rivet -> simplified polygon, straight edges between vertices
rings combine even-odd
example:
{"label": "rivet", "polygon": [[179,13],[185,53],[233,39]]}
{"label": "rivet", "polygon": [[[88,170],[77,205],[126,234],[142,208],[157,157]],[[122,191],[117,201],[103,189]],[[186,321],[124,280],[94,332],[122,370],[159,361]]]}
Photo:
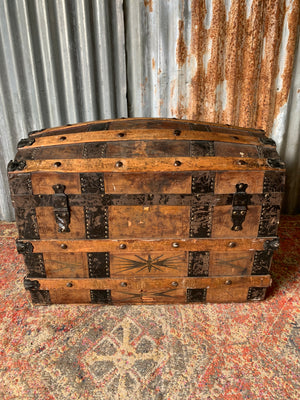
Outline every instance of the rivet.
{"label": "rivet", "polygon": [[174,162],[174,166],[178,167],[179,166],[182,164],[179,160],[177,160]]}
{"label": "rivet", "polygon": [[61,247],[63,249],[67,249],[68,246],[65,244],[61,244],[60,248]]}
{"label": "rivet", "polygon": [[232,281],[230,280],[226,280],[225,283],[227,285],[231,285],[232,283]]}
{"label": "rivet", "polygon": [[127,244],[121,243],[119,246],[120,249],[126,249],[127,246],[125,245]]}
{"label": "rivet", "polygon": [[234,229],[236,231],[237,231],[241,230],[239,226],[235,226]]}
{"label": "rivet", "polygon": [[178,248],[179,247],[179,243],[175,242],[173,243],[172,244],[173,249],[174,248]]}
{"label": "rivet", "polygon": [[122,133],[118,133],[118,137],[124,137],[125,135],[125,133],[121,132]]}
{"label": "rivet", "polygon": [[246,162],[244,160],[240,160],[236,163],[239,165],[246,165]]}
{"label": "rivet", "polygon": [[127,283],[125,282],[121,282],[120,285],[122,287],[127,287]]}
{"label": "rivet", "polygon": [[67,139],[66,136],[63,136],[58,139],[61,141],[63,141]]}
{"label": "rivet", "polygon": [[236,245],[236,242],[229,242],[228,245],[228,247],[232,248],[236,247],[237,243]]}
{"label": "rivet", "polygon": [[56,166],[57,168],[61,166],[61,162],[55,162],[54,164],[55,168]]}
{"label": "rivet", "polygon": [[72,287],[73,286],[72,282],[69,282],[65,285],[68,287]]}
{"label": "rivet", "polygon": [[174,281],[172,282],[172,286],[177,287],[178,286],[178,282]]}
{"label": "rivet", "polygon": [[239,189],[242,189],[244,185],[243,184],[239,184],[238,188],[239,186]]}
{"label": "rivet", "polygon": [[176,136],[180,136],[181,132],[180,130],[174,130],[174,135]]}
{"label": "rivet", "polygon": [[123,166],[123,163],[121,161],[117,161],[119,162],[116,162],[115,166],[119,168]]}

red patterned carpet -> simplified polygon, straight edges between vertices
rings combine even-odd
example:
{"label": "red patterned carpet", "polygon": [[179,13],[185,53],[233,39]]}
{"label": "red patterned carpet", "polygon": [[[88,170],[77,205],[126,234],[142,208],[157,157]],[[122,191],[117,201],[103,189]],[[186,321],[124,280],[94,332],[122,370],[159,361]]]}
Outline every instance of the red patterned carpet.
{"label": "red patterned carpet", "polygon": [[299,264],[300,256],[300,217],[282,216],[280,229],[281,247],[274,257],[273,270],[273,286],[266,301],[259,303],[243,304],[156,306],[65,306],[33,307],[28,301],[22,282],[25,272],[22,257],[16,253],[14,241],[16,234],[15,224],[9,223],[0,223],[1,260],[0,281],[0,310],[1,319],[0,342],[0,399],[34,399],[38,400],[101,399],[171,400],[212,399],[240,400],[249,399],[300,399],[300,313],[299,292],[300,284]]}

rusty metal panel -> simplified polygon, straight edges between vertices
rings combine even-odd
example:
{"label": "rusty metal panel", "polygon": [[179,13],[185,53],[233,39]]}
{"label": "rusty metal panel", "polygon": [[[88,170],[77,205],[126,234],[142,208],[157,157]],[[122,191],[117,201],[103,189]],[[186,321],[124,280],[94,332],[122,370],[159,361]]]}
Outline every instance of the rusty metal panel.
{"label": "rusty metal panel", "polygon": [[294,57],[299,37],[299,0],[75,0],[0,0],[0,140],[1,146],[0,169],[0,219],[13,219],[13,211],[9,200],[6,173],[6,164],[14,155],[17,142],[31,130],[88,120],[131,116],[174,117],[224,123],[263,129],[276,140],[280,154],[287,164],[288,182],[287,211],[292,212],[300,211],[299,199],[299,102],[299,47],[296,66]]}
{"label": "rusty metal panel", "polygon": [[26,137],[28,131],[83,121],[127,116],[126,83],[126,69],[123,1],[81,0],[72,1],[64,0],[0,0],[0,140],[1,146],[0,169],[0,219],[13,219],[13,212],[9,198],[9,192],[6,174],[6,165],[14,156],[17,143],[21,138]]}
{"label": "rusty metal panel", "polygon": [[125,2],[127,67],[128,79],[128,107],[130,116],[146,116],[183,118],[222,123],[263,129],[276,140],[280,154],[287,163],[288,177],[288,195],[286,201],[288,212],[295,212],[297,201],[294,191],[298,182],[296,193],[299,199],[299,123],[292,122],[299,113],[299,79],[295,77],[300,72],[294,68],[294,86],[290,92],[296,47],[299,39],[299,0],[210,0],[179,0],[167,1],[153,0],[149,1],[131,0]]}

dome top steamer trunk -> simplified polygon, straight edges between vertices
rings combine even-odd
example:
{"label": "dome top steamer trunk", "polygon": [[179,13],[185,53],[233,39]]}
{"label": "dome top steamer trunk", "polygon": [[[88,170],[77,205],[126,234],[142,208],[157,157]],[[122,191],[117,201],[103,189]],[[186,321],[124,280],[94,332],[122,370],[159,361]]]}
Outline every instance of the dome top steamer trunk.
{"label": "dome top steamer trunk", "polygon": [[69,303],[132,304],[150,304],[212,302],[239,302],[263,300],[271,283],[270,269],[273,252],[278,246],[277,230],[285,177],[284,163],[280,161],[274,141],[266,137],[263,131],[183,120],[137,118],[96,121],[31,132],[28,138],[20,141],[15,159],[8,164],[8,174],[19,234],[17,241],[18,252],[23,254],[28,273],[23,282],[34,304]]}

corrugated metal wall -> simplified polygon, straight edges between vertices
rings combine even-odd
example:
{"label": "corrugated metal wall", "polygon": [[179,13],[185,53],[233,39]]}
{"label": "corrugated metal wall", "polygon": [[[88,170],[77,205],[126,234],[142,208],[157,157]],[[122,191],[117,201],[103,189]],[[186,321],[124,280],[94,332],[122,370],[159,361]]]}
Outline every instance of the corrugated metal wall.
{"label": "corrugated metal wall", "polygon": [[31,130],[89,120],[131,116],[177,117],[263,128],[275,138],[289,171],[287,209],[291,212],[300,211],[299,198],[300,193],[299,132],[299,47],[296,66],[294,60],[299,24],[299,0],[113,0],[0,0],[0,84],[1,178],[0,219],[13,218],[6,178],[6,163],[13,157],[17,142]]}

